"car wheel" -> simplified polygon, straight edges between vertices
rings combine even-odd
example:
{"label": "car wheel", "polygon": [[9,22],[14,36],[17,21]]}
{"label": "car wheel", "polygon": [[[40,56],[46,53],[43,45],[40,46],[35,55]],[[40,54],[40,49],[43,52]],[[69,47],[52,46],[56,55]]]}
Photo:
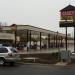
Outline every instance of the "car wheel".
{"label": "car wheel", "polygon": [[5,65],[5,60],[2,58],[0,58],[0,65]]}

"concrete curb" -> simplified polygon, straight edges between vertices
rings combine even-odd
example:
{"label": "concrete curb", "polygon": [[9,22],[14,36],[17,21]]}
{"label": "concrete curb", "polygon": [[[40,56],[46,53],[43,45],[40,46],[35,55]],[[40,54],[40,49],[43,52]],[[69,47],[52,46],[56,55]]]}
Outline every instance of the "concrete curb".
{"label": "concrete curb", "polygon": [[75,64],[69,64],[60,62],[60,63],[53,64],[49,64],[37,63],[28,63],[20,62],[21,64],[26,65],[36,65],[45,66],[49,66],[53,67],[51,66],[56,67],[67,67],[65,68],[69,67],[67,68],[75,67]]}

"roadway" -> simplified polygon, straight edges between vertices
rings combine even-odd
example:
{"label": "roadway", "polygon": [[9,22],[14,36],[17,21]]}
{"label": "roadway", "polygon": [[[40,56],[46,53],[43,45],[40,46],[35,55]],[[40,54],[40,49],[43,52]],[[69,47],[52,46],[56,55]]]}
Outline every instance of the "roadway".
{"label": "roadway", "polygon": [[74,66],[72,67],[56,66],[50,65],[36,64],[19,64],[21,65],[9,66],[0,66],[0,75],[75,75],[75,67]]}

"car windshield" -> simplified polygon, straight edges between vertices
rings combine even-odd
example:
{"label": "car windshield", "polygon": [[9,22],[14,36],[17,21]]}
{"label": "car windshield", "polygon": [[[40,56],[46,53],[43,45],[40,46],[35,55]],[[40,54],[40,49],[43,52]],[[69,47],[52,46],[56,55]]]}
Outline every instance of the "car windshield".
{"label": "car windshield", "polygon": [[12,47],[10,48],[13,53],[18,53],[17,49]]}

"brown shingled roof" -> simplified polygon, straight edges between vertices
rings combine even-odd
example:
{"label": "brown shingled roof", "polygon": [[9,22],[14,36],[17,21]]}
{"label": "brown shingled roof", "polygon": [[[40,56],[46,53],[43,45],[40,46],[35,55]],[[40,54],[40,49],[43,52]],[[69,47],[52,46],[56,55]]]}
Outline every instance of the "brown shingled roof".
{"label": "brown shingled roof", "polygon": [[68,6],[64,8],[61,10],[60,11],[60,12],[65,11],[75,11],[75,6],[69,5]]}

